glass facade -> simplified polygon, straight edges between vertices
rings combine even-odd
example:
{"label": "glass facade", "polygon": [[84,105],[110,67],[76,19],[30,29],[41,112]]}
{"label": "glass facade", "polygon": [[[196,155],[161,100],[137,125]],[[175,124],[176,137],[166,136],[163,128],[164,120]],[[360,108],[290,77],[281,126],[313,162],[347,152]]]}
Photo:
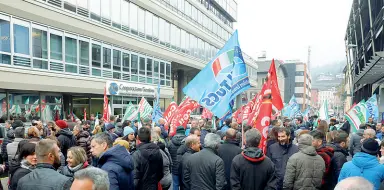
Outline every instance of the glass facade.
{"label": "glass facade", "polygon": [[[124,0],[89,0],[87,4],[81,1],[76,2],[66,1],[62,8],[67,11],[73,12],[114,28],[129,34],[138,36],[154,43],[158,43],[164,46],[183,53],[187,54],[204,61],[209,61],[218,50],[218,48],[193,35],[171,23],[131,2]],[[187,1],[173,0],[172,2],[179,11],[176,12],[185,15],[191,21],[201,28],[222,40],[224,42],[230,38],[232,31],[228,31],[222,27]],[[199,39],[206,45],[202,46],[195,46],[197,52],[208,52],[204,57],[191,51],[193,44],[197,44]],[[184,45],[183,37],[186,39],[192,39],[195,41],[186,40]],[[89,3],[89,10],[84,6]],[[184,12],[192,13],[190,15],[184,14]],[[112,7],[114,11],[110,12]],[[51,4],[49,0],[47,4]]]}
{"label": "glass facade", "polygon": [[[55,72],[84,75],[112,79],[117,79],[126,82],[139,82],[143,83],[156,84],[162,79],[161,85],[171,86],[171,63],[138,53],[133,53],[127,50],[86,37],[64,31],[55,30],[44,26],[12,18],[14,25],[13,32],[9,26],[11,18],[0,14],[0,32],[1,36],[0,51],[0,63],[16,66],[28,67],[40,70],[49,70]],[[164,65],[162,70],[158,67],[154,70],[153,62],[157,63],[162,62]],[[12,42],[14,47],[14,54],[10,53],[10,49]],[[11,31],[14,35],[14,39],[9,39]],[[164,77],[160,79],[159,71]],[[15,61],[11,62],[11,56]]]}

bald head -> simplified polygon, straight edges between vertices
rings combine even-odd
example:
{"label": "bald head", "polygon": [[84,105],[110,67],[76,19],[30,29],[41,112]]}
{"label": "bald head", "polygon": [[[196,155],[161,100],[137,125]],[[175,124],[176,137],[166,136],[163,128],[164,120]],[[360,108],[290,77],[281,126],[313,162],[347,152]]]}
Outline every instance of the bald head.
{"label": "bald head", "polygon": [[236,130],[232,128],[229,128],[226,132],[226,138],[227,140],[231,139],[235,139],[236,137]]}
{"label": "bald head", "polygon": [[339,182],[336,186],[334,190],[374,190],[374,186],[367,180],[361,177],[349,177]]}

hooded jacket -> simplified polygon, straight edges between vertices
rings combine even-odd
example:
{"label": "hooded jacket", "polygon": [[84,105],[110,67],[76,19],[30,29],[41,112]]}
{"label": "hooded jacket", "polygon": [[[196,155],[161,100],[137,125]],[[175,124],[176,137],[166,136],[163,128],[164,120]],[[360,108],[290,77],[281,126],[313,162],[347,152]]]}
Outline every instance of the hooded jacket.
{"label": "hooded jacket", "polygon": [[133,178],[133,169],[134,167],[131,155],[128,152],[124,146],[117,145],[107,150],[107,151],[102,154],[98,161],[97,167],[107,172],[110,184],[110,190],[133,189],[134,187]]}
{"label": "hooded jacket", "polygon": [[226,188],[224,189],[230,190],[230,174],[232,162],[233,158],[242,152],[242,150],[239,146],[239,144],[237,141],[233,140],[227,140],[224,142],[225,143],[220,145],[217,151],[220,158],[222,158],[224,162],[225,171],[225,175],[227,182]]}
{"label": "hooded jacket", "polygon": [[62,129],[55,135],[58,136],[57,139],[60,143],[60,149],[63,154],[66,159],[67,157],[67,153],[68,149],[74,146],[76,146],[76,139],[73,134],[69,129],[70,128],[64,128],[66,129]]}
{"label": "hooded jacket", "polygon": [[6,148],[7,147],[8,160],[10,160],[14,159],[17,151],[18,145],[20,141],[25,140],[22,138],[15,138],[12,143],[7,144]]}
{"label": "hooded jacket", "polygon": [[183,144],[182,142],[185,138],[186,136],[183,134],[177,134],[173,136],[169,145],[168,149],[170,153],[172,160],[172,166],[171,171],[173,175],[179,175],[178,171],[179,163],[177,157],[177,151],[179,147]]}
{"label": "hooded jacket", "polygon": [[163,178],[163,164],[162,155],[159,148],[157,144],[151,143],[145,143],[143,142],[137,146],[137,150],[133,153],[134,167],[134,182],[135,190],[157,190],[158,186],[158,182]]}
{"label": "hooded jacket", "polygon": [[22,163],[16,160],[17,159],[12,159],[9,163],[10,168],[9,172],[10,176],[10,181],[9,179],[10,185],[9,184],[10,190],[16,190],[17,188],[17,184],[20,179],[32,171],[35,167],[32,167],[27,164],[29,163]]}
{"label": "hooded jacket", "polygon": [[325,171],[325,165],[323,159],[319,155],[318,156],[314,147],[310,145],[299,145],[300,151],[291,156],[288,161],[286,168],[286,172],[284,178],[283,189],[289,190],[293,189],[294,190],[312,190],[320,189],[321,187],[323,175]]}
{"label": "hooded jacket", "polygon": [[267,157],[269,157],[274,164],[275,165],[275,169],[277,180],[277,189],[281,189],[283,185],[283,183],[286,167],[288,160],[291,156],[299,151],[298,147],[296,145],[289,143],[291,144],[282,145],[281,146],[279,142],[275,142],[277,143],[273,144],[268,148],[267,153]]}
{"label": "hooded jacket", "polygon": [[168,189],[171,185],[172,181],[172,177],[170,169],[171,169],[172,163],[171,157],[169,152],[168,149],[166,149],[164,144],[162,143],[158,143],[159,148],[162,155],[163,165],[163,177],[160,181],[160,185],[161,184],[163,189]]}
{"label": "hooded jacket", "polygon": [[88,163],[91,163],[92,157],[92,155],[90,151],[91,147],[91,144],[90,133],[87,131],[82,130],[76,137],[77,141],[76,142],[77,146],[78,146],[82,147],[85,151],[87,155],[88,160],[87,158]]}
{"label": "hooded jacket", "polygon": [[325,171],[323,176],[322,185],[322,189],[329,189],[329,184],[330,184],[328,180],[327,180],[330,174],[331,168],[331,160],[334,154],[334,150],[331,147],[323,146],[317,149],[316,150],[317,154],[323,158],[325,166]]}
{"label": "hooded jacket", "polygon": [[334,189],[338,181],[340,171],[344,164],[345,163],[347,162],[347,158],[348,154],[347,150],[343,148],[338,144],[336,143],[337,144],[331,143],[333,144],[328,144],[328,146],[334,149],[334,154],[331,160],[331,163],[330,172],[328,176],[326,181],[330,182],[330,189]]}
{"label": "hooded jacket", "polygon": [[263,154],[262,150],[256,147],[248,147],[240,154],[234,157],[231,168],[230,178],[230,182],[232,190],[249,190],[262,189],[271,190],[276,189],[277,178],[276,178],[274,165],[272,161],[267,157]]}
{"label": "hooded jacket", "polygon": [[4,139],[1,146],[1,154],[3,161],[3,163],[4,161],[7,169],[9,166],[8,162],[11,160],[8,158],[7,147],[8,144],[13,142],[15,138],[14,134],[14,130],[13,129],[9,129],[7,133],[6,134],[6,138],[4,138]]}
{"label": "hooded jacket", "polygon": [[358,129],[356,132],[351,135],[351,137],[349,147],[350,153],[352,156],[353,157],[356,153],[361,151],[361,139],[363,138],[364,130],[365,129]]}
{"label": "hooded jacket", "polygon": [[344,164],[340,173],[338,180],[339,181],[349,177],[358,176],[362,177],[371,182],[374,186],[376,190],[379,190],[381,182],[384,180],[384,165],[379,164],[379,163],[376,157],[367,153],[359,152],[357,153],[356,153],[352,160]]}

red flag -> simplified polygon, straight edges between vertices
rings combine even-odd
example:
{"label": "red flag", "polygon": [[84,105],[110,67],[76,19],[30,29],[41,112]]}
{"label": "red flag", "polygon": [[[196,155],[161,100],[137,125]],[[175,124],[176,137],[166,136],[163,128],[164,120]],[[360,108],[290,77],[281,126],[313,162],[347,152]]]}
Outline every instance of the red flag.
{"label": "red flag", "polygon": [[251,113],[257,97],[257,93],[252,99],[250,102],[249,101],[245,107],[244,107],[242,115],[242,120],[248,120]]}
{"label": "red flag", "polygon": [[204,107],[202,114],[202,116],[200,117],[207,119],[208,119],[212,118],[213,114],[211,111],[205,108]]}
{"label": "red flag", "polygon": [[177,110],[177,106],[176,102],[172,101],[168,107],[165,111],[163,115],[164,119],[166,123],[164,127],[167,132],[169,128],[169,126],[173,117]]}
{"label": "red flag", "polygon": [[86,109],[87,108],[84,108],[84,118],[85,122],[87,119],[86,114],[87,116]]}
{"label": "red flag", "polygon": [[179,106],[177,109],[177,111],[173,117],[170,126],[170,131],[169,135],[172,136],[176,133],[176,128],[179,126],[183,126],[185,129],[189,119],[190,115],[192,111],[200,106],[197,102],[187,97]]}
{"label": "red flag", "polygon": [[55,115],[54,121],[60,120],[60,117],[59,110],[56,110]]}
{"label": "red flag", "polygon": [[278,110],[282,110],[284,106],[279,89],[278,84],[277,76],[276,71],[274,59],[272,59],[272,61],[268,74],[268,81],[270,81],[271,89],[272,103],[275,109],[276,108]]}
{"label": "red flag", "polygon": [[256,120],[254,124],[254,127],[259,130],[262,135],[262,137],[260,143],[259,148],[263,150],[264,154],[266,154],[266,144],[267,140],[268,130],[270,123],[272,112],[272,106],[271,91],[272,90],[268,89],[264,91],[261,104],[260,106],[260,110],[256,116]]}
{"label": "red flag", "polygon": [[109,104],[108,102],[108,98],[106,94],[106,86],[104,89],[104,98],[103,113],[103,117],[105,122],[108,122],[109,120],[109,116],[110,118],[108,108]]}
{"label": "red flag", "polygon": [[255,103],[254,104],[252,110],[251,108],[251,113],[250,113],[248,118],[248,122],[247,124],[252,126],[256,120],[256,115],[257,117],[260,111],[260,107],[263,99],[263,95],[267,89],[267,83],[266,81],[263,85],[261,92],[256,95]]}
{"label": "red flag", "polygon": [[2,111],[3,115],[6,115],[7,111],[7,108],[5,99],[3,99],[2,106]]}

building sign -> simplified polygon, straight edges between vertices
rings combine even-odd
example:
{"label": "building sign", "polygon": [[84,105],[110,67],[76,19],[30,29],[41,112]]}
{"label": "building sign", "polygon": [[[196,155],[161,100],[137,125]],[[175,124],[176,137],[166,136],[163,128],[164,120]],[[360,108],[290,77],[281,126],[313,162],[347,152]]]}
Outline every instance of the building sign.
{"label": "building sign", "polygon": [[130,96],[139,96],[137,97],[146,96],[150,96],[154,97],[155,95],[155,87],[141,84],[129,83],[117,82],[111,81],[107,81],[106,83],[107,91],[107,95],[111,95]]}

